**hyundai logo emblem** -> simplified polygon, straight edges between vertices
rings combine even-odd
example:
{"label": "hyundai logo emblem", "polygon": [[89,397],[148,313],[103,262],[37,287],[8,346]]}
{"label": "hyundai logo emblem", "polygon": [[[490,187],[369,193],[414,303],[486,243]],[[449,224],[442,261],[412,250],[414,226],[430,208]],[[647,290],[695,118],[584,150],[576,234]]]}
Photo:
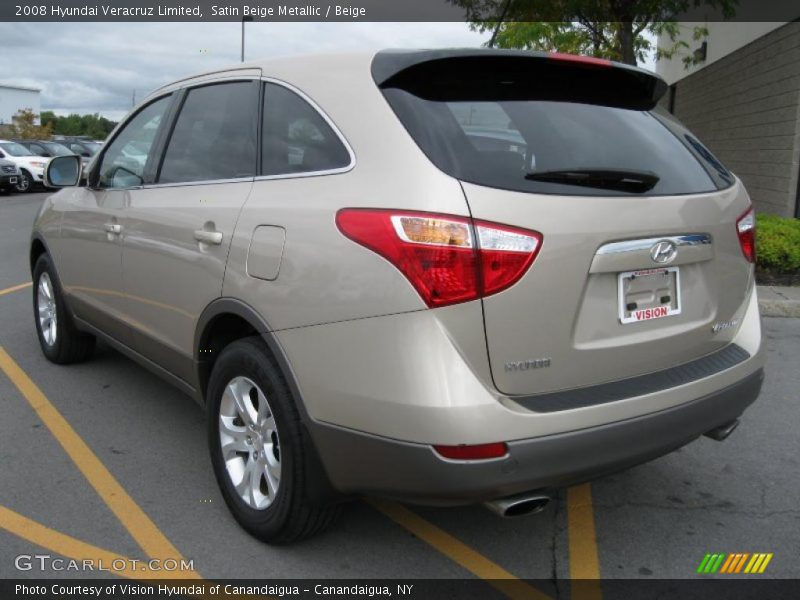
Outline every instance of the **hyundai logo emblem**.
{"label": "hyundai logo emblem", "polygon": [[655,263],[664,264],[672,262],[677,255],[677,247],[675,243],[669,240],[662,240],[653,245],[650,250],[650,256]]}

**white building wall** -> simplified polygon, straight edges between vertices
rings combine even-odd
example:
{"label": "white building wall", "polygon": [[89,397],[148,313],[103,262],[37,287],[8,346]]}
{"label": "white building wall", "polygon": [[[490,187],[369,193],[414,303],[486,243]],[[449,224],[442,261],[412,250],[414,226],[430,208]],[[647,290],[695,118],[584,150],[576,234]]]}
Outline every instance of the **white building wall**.
{"label": "white building wall", "polygon": [[[683,50],[671,60],[660,60],[656,62],[656,72],[670,85],[719,60],[785,24],[785,22],[723,22],[680,22],[681,32],[679,39],[684,41],[690,46],[688,51]],[[693,34],[696,26],[704,26],[708,31],[706,60],[687,69],[681,59],[701,46],[703,40],[697,41],[693,40]],[[667,38],[659,38],[659,46],[669,47],[673,42]]]}
{"label": "white building wall", "polygon": [[[724,164],[743,180],[758,211],[787,216],[800,216],[800,20],[774,28],[746,44],[743,39],[732,40],[715,36],[716,43],[709,42],[709,54],[723,43],[735,51],[714,54],[714,60],[687,72],[682,71],[680,79],[674,81],[661,103],[694,132]],[[754,27],[737,29],[751,35],[758,30],[759,23],[743,23]]]}
{"label": "white building wall", "polygon": [[15,113],[21,109],[30,108],[38,115],[41,111],[40,90],[0,84],[0,124],[10,124]]}

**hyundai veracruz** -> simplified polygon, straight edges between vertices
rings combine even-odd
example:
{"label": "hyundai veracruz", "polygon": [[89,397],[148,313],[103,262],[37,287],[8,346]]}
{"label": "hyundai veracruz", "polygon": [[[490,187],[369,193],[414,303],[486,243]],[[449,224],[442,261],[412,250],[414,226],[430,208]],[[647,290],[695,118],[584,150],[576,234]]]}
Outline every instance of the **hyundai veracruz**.
{"label": "hyundai veracruz", "polygon": [[755,219],[745,187],[685,127],[657,106],[667,85],[648,71],[600,60],[540,53],[470,49],[305,57],[250,64],[177,81],[154,92],[121,123],[83,174],[78,157],[54,157],[47,170],[47,184],[63,188],[46,200],[34,226],[30,252],[36,330],[45,356],[58,364],[88,359],[98,337],[191,394],[208,411],[208,440],[214,472],[228,507],[246,530],[267,542],[286,543],[313,534],[333,522],[342,500],[363,493],[440,506],[482,502],[506,517],[537,511],[554,490],[660,456],[704,435],[725,439],[761,388],[763,353],[754,279]]}

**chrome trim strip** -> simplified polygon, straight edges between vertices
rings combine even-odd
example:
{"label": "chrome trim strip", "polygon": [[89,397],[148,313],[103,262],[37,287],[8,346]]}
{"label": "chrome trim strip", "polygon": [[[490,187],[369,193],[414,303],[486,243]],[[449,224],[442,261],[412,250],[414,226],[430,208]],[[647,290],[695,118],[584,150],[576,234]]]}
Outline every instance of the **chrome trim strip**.
{"label": "chrome trim strip", "polygon": [[160,183],[149,184],[142,186],[142,189],[165,188],[190,186],[219,184],[243,182],[252,182],[254,178],[252,175],[248,177],[223,179],[182,182]]}
{"label": "chrome trim strip", "polygon": [[603,255],[616,254],[641,251],[649,251],[652,246],[661,241],[671,241],[678,247],[712,245],[712,237],[708,234],[687,234],[679,236],[668,236],[608,243],[602,246],[597,250],[596,255]]}
{"label": "chrome trim strip", "polygon": [[239,67],[241,68],[224,69],[217,71],[213,71],[183,78],[166,84],[154,90],[151,94],[155,95],[161,92],[167,92],[171,93],[175,90],[199,86],[209,82],[220,81],[228,81],[236,79],[241,80],[255,80],[260,79],[262,71],[261,67]]}

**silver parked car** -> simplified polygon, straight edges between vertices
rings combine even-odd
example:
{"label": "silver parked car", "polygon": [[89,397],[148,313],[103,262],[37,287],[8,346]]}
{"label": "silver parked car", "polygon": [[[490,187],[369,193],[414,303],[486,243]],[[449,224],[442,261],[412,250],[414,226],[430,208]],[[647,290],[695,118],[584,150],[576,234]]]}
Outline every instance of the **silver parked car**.
{"label": "silver parked car", "polygon": [[656,106],[667,85],[648,71],[595,59],[538,53],[484,50],[435,50],[295,58],[239,66],[178,81],[156,91],[115,129],[84,175],[77,157],[55,157],[47,169],[47,183],[65,188],[47,199],[35,223],[30,251],[35,321],[43,353],[54,363],[86,360],[99,337],[192,395],[207,411],[211,461],[225,501],[244,528],[266,542],[289,542],[317,532],[332,522],[343,499],[364,493],[441,506],[481,502],[507,517],[541,510],[554,490],[661,456],[703,435],[724,440],[760,391],[764,356],[754,282],[755,224],[752,206],[743,185],[682,125]]}

